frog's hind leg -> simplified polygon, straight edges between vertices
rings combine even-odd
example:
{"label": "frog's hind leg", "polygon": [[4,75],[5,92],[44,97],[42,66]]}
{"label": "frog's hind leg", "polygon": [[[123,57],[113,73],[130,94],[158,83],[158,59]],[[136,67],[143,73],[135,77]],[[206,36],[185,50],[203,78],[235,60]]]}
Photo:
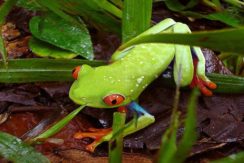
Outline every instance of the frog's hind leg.
{"label": "frog's hind leg", "polygon": [[[126,124],[124,129],[123,130],[123,137],[124,137],[137,131],[143,128],[144,128],[154,122],[155,120],[154,116],[153,116],[148,113],[141,107],[135,102],[131,102],[127,107],[135,111],[140,115],[138,119],[137,118],[135,123],[134,119]],[[92,128],[88,129],[88,132],[77,132],[74,136],[75,139],[91,138],[95,140],[90,144],[86,146],[86,150],[93,152],[97,146],[103,142],[108,141],[112,138],[113,134],[114,134],[111,128],[105,129],[97,129]],[[119,108],[119,109],[121,112],[125,112],[126,110],[124,107],[123,108]]]}
{"label": "frog's hind leg", "polygon": [[212,89],[216,89],[216,84],[211,81],[206,77],[205,72],[205,59],[203,54],[200,48],[198,47],[193,47],[192,49],[193,59],[194,69],[194,73],[192,81],[190,85],[191,88],[196,87],[198,87],[203,94],[207,96],[211,96],[212,94],[211,88]]}

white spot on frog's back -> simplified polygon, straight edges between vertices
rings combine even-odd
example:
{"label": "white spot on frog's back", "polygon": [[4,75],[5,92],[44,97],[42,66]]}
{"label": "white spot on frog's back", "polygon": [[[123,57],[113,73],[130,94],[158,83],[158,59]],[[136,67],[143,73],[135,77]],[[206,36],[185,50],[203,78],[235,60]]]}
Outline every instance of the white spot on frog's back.
{"label": "white spot on frog's back", "polygon": [[148,85],[149,84],[144,84],[146,85],[143,85],[142,89],[143,87],[143,89],[147,87]]}
{"label": "white spot on frog's back", "polygon": [[139,84],[143,81],[144,77],[145,76],[140,76],[142,77],[137,78],[137,83]]}

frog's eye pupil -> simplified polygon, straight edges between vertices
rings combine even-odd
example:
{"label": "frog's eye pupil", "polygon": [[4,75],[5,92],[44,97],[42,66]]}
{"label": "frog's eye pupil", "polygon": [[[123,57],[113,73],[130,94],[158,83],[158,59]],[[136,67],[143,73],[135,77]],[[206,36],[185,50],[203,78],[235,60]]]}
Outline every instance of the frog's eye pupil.
{"label": "frog's eye pupil", "polygon": [[113,100],[112,103],[114,105],[118,102],[115,100]]}
{"label": "frog's eye pupil", "polygon": [[112,94],[110,95],[109,95],[105,97],[104,98],[103,100],[105,104],[110,105],[108,106],[113,106],[121,104],[124,100],[125,99],[124,96],[123,96],[119,94]]}
{"label": "frog's eye pupil", "polygon": [[81,66],[79,66],[75,67],[72,71],[72,75],[74,79],[77,79],[78,77],[79,71],[81,70]]}

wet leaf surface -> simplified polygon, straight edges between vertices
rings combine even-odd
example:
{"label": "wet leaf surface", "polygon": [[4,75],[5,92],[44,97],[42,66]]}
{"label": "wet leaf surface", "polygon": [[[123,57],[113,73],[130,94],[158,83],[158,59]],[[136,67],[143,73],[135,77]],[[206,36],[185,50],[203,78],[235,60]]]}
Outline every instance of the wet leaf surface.
{"label": "wet leaf surface", "polygon": [[41,57],[49,57],[56,58],[71,59],[77,56],[77,54],[75,54],[69,51],[66,51],[62,49],[47,43],[43,41],[41,41],[32,37],[29,42],[29,46],[32,51],[32,52]]}
{"label": "wet leaf surface", "polygon": [[85,58],[91,60],[92,60],[94,56],[93,55],[92,45],[88,31],[84,23],[80,21],[80,25],[70,23],[65,20],[54,14],[53,14],[48,13],[50,14],[48,14],[44,16],[39,16],[33,17],[30,21],[30,30],[33,35],[37,38],[41,40],[66,50],[68,50],[80,55]]}

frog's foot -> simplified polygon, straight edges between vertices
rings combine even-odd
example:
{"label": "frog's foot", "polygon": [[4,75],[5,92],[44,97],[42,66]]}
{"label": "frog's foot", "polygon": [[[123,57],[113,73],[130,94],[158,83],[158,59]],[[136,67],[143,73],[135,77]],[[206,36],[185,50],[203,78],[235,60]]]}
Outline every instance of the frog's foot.
{"label": "frog's foot", "polygon": [[102,129],[90,128],[89,127],[88,132],[84,132],[78,131],[80,132],[75,133],[74,138],[76,139],[91,138],[95,140],[90,144],[86,146],[86,150],[91,152],[95,152],[94,151],[97,145],[99,145],[103,138],[104,137],[110,133],[112,132],[112,128]]}
{"label": "frog's foot", "polygon": [[217,85],[209,80],[206,76],[202,77],[197,74],[197,70],[196,70],[198,63],[198,59],[196,58],[193,59],[194,67],[194,73],[192,81],[190,85],[190,88],[198,87],[202,93],[203,94],[206,96],[212,96],[213,92],[210,90],[218,88],[217,87]]}

